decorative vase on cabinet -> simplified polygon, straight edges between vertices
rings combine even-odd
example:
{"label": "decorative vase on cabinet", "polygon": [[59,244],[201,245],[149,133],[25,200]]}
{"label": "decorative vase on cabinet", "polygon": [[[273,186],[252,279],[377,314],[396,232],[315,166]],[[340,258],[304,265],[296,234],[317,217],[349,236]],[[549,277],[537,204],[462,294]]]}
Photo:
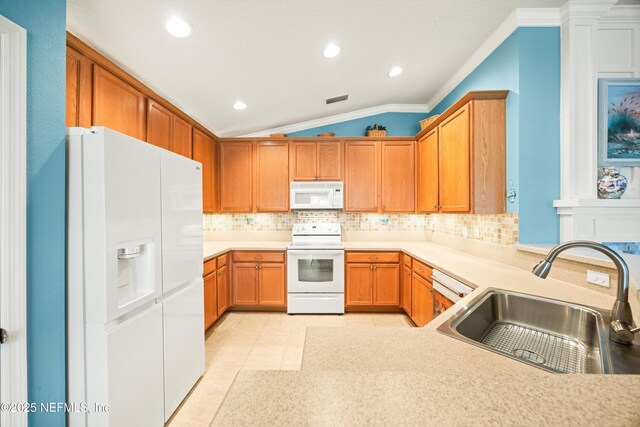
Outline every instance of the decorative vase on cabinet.
{"label": "decorative vase on cabinet", "polygon": [[602,170],[602,175],[598,181],[598,197],[601,199],[619,199],[626,190],[627,180],[623,175],[620,175],[618,169],[613,167],[604,167]]}

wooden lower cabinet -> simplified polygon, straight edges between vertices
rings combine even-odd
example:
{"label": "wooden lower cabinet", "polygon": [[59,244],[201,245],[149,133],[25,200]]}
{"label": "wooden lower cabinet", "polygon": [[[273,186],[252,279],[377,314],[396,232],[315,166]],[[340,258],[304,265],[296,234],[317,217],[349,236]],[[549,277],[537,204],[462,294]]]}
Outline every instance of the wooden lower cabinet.
{"label": "wooden lower cabinet", "polygon": [[413,271],[412,278],[412,319],[418,327],[422,327],[432,320],[433,312],[433,294],[432,283]]}
{"label": "wooden lower cabinet", "polygon": [[373,306],[399,306],[400,301],[399,290],[399,274],[400,268],[398,264],[374,264],[373,273]]}
{"label": "wooden lower cabinet", "polygon": [[[235,252],[234,257],[232,281],[233,295],[233,306],[255,306],[286,307],[286,265],[284,261],[286,255],[282,252]],[[258,262],[241,262],[247,259],[261,260]],[[276,260],[281,262],[263,262],[268,260]]]}
{"label": "wooden lower cabinet", "polygon": [[[230,297],[230,283],[229,270],[227,264],[218,268],[217,275],[217,316],[219,317],[229,308],[231,304]],[[221,261],[218,261],[219,266]]]}
{"label": "wooden lower cabinet", "polygon": [[213,324],[217,318],[217,303],[217,275],[215,271],[204,277],[204,330],[208,329]]}
{"label": "wooden lower cabinet", "polygon": [[411,268],[404,265],[402,269],[400,284],[401,288],[400,290],[401,298],[401,307],[403,308],[407,315],[412,316],[412,272]]}
{"label": "wooden lower cabinet", "polygon": [[346,274],[345,303],[347,307],[400,307],[400,266],[398,262],[376,262],[376,260],[384,261],[389,260],[399,261],[399,253],[359,252],[346,253]]}
{"label": "wooden lower cabinet", "polygon": [[370,306],[373,302],[372,290],[373,272],[373,264],[364,264],[348,263],[346,269],[346,306]]}
{"label": "wooden lower cabinet", "polygon": [[258,305],[258,270],[259,264],[255,263],[233,263],[233,305]]}
{"label": "wooden lower cabinet", "polygon": [[259,305],[280,306],[286,306],[285,275],[285,264],[267,263],[263,263],[259,265],[258,274],[258,295]]}
{"label": "wooden lower cabinet", "polygon": [[434,307],[434,318],[442,313],[451,307],[454,303],[439,293],[434,291],[434,303],[433,301]]}

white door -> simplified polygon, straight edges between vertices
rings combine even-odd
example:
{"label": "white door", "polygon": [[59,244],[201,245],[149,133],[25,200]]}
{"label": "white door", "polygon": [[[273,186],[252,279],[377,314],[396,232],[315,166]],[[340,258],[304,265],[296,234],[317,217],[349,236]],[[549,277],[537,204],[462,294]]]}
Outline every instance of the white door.
{"label": "white door", "polygon": [[[27,330],[26,315],[27,311],[26,288],[26,118],[27,31],[0,15],[0,124],[0,193],[3,197],[0,201],[0,327],[6,331],[6,337],[0,345],[0,402],[27,402]],[[2,410],[0,414],[0,426],[27,426],[27,411],[13,412]]]}
{"label": "white door", "polygon": [[[26,98],[26,31],[22,28],[0,15],[0,124],[0,193],[2,198],[0,202],[0,327],[6,331],[6,338],[0,346],[0,402],[27,402],[26,316]],[[12,412],[3,410],[0,414],[0,426],[27,426],[27,411]]]}

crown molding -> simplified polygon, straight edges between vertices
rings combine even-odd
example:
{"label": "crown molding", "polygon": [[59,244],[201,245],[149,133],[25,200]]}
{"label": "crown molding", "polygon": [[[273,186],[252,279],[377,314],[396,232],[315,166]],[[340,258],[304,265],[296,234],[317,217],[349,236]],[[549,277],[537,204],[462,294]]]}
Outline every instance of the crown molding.
{"label": "crown molding", "polygon": [[520,8],[513,11],[467,60],[426,104],[430,112],[494,51],[519,27],[555,27],[561,25],[561,16],[559,8]]}
{"label": "crown molding", "polygon": [[569,19],[596,19],[601,17],[607,13],[616,4],[618,0],[568,0],[560,9],[560,15],[563,23]]}
{"label": "crown molding", "polygon": [[239,137],[261,137],[268,136],[273,133],[290,133],[314,128],[366,117],[379,114],[394,112],[395,113],[428,113],[429,110],[425,104],[387,104],[320,118],[269,129],[253,132]]}
{"label": "crown molding", "polygon": [[606,22],[628,22],[637,23],[640,19],[640,5],[616,5],[604,14],[600,19],[601,21]]}

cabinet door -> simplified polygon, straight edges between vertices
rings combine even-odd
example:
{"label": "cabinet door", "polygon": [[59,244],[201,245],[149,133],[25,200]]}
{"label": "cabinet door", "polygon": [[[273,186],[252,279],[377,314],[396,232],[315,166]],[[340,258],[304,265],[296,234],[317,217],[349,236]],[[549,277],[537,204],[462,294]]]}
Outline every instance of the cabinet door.
{"label": "cabinet door", "polygon": [[421,327],[428,323],[432,319],[433,311],[433,292],[431,283],[414,273],[412,276],[412,318],[415,324],[419,327]]}
{"label": "cabinet door", "polygon": [[252,263],[233,263],[233,305],[257,305],[259,301],[258,298],[258,264]]}
{"label": "cabinet door", "polygon": [[433,292],[434,300],[433,305],[434,303],[434,317],[439,315],[451,307],[454,303],[450,300],[445,297],[441,294],[437,292]]}
{"label": "cabinet door", "polygon": [[259,304],[267,306],[286,306],[285,276],[285,264],[277,264],[263,263],[259,265],[258,273],[259,277]]}
{"label": "cabinet door", "polygon": [[316,180],[318,175],[317,166],[317,144],[313,142],[293,142],[291,145],[291,181],[311,181]]}
{"label": "cabinet door", "polygon": [[438,178],[438,128],[436,127],[421,139],[417,144],[417,165],[418,169],[417,178],[417,212],[437,212],[439,203],[438,196],[439,179]]}
{"label": "cabinet door", "polygon": [[98,65],[94,65],[93,80],[93,126],[104,126],[141,140],[145,140],[145,98],[143,94]]}
{"label": "cabinet door", "polygon": [[403,266],[401,276],[401,305],[405,312],[410,316],[412,316],[412,298],[411,292],[412,272],[410,267]]}
{"label": "cabinet door", "polygon": [[228,266],[226,265],[219,268],[217,272],[217,314],[219,318],[229,307],[230,305],[230,285],[229,281]]}
{"label": "cabinet door", "polygon": [[177,116],[173,115],[173,124],[171,146],[172,151],[188,158],[192,158],[192,127],[189,123]]}
{"label": "cabinet door", "polygon": [[147,142],[164,149],[168,150],[171,148],[172,134],[173,114],[168,110],[156,102],[148,98],[147,107]]}
{"label": "cabinet door", "polygon": [[342,144],[339,142],[317,142],[317,174],[319,180],[336,181],[340,181],[342,178]]}
{"label": "cabinet door", "polygon": [[289,209],[289,150],[287,142],[257,142],[255,152],[256,156],[255,179],[255,200],[257,212],[287,212]]}
{"label": "cabinet door", "polygon": [[91,127],[92,74],[91,61],[83,55],[71,48],[67,47],[66,58],[66,127]]}
{"label": "cabinet door", "polygon": [[215,321],[217,317],[217,303],[216,276],[216,272],[214,272],[204,277],[204,324],[205,330],[209,328]]}
{"label": "cabinet door", "polygon": [[355,264],[351,263],[347,264],[346,275],[346,306],[367,306],[372,305],[373,299],[372,291],[373,271],[373,264]]}
{"label": "cabinet door", "polygon": [[383,212],[415,212],[415,144],[412,140],[405,142],[383,142],[381,145],[381,200],[381,207]]}
{"label": "cabinet door", "polygon": [[378,306],[399,306],[400,301],[399,280],[399,274],[400,268],[398,264],[373,264],[373,305]]}
{"label": "cabinet door", "polygon": [[467,104],[439,125],[438,159],[440,212],[470,212],[470,104]]}
{"label": "cabinet door", "polygon": [[378,212],[379,177],[378,173],[379,167],[378,144],[375,142],[347,142],[345,146],[345,198],[344,211],[349,212]]}
{"label": "cabinet door", "polygon": [[202,187],[203,197],[203,212],[217,212],[216,181],[216,169],[217,165],[216,158],[216,142],[198,129],[193,129],[193,159],[202,163],[202,177],[203,183]]}
{"label": "cabinet door", "polygon": [[220,191],[221,199],[220,208],[221,212],[251,212],[253,207],[252,196],[252,142],[224,142],[220,144]]}

